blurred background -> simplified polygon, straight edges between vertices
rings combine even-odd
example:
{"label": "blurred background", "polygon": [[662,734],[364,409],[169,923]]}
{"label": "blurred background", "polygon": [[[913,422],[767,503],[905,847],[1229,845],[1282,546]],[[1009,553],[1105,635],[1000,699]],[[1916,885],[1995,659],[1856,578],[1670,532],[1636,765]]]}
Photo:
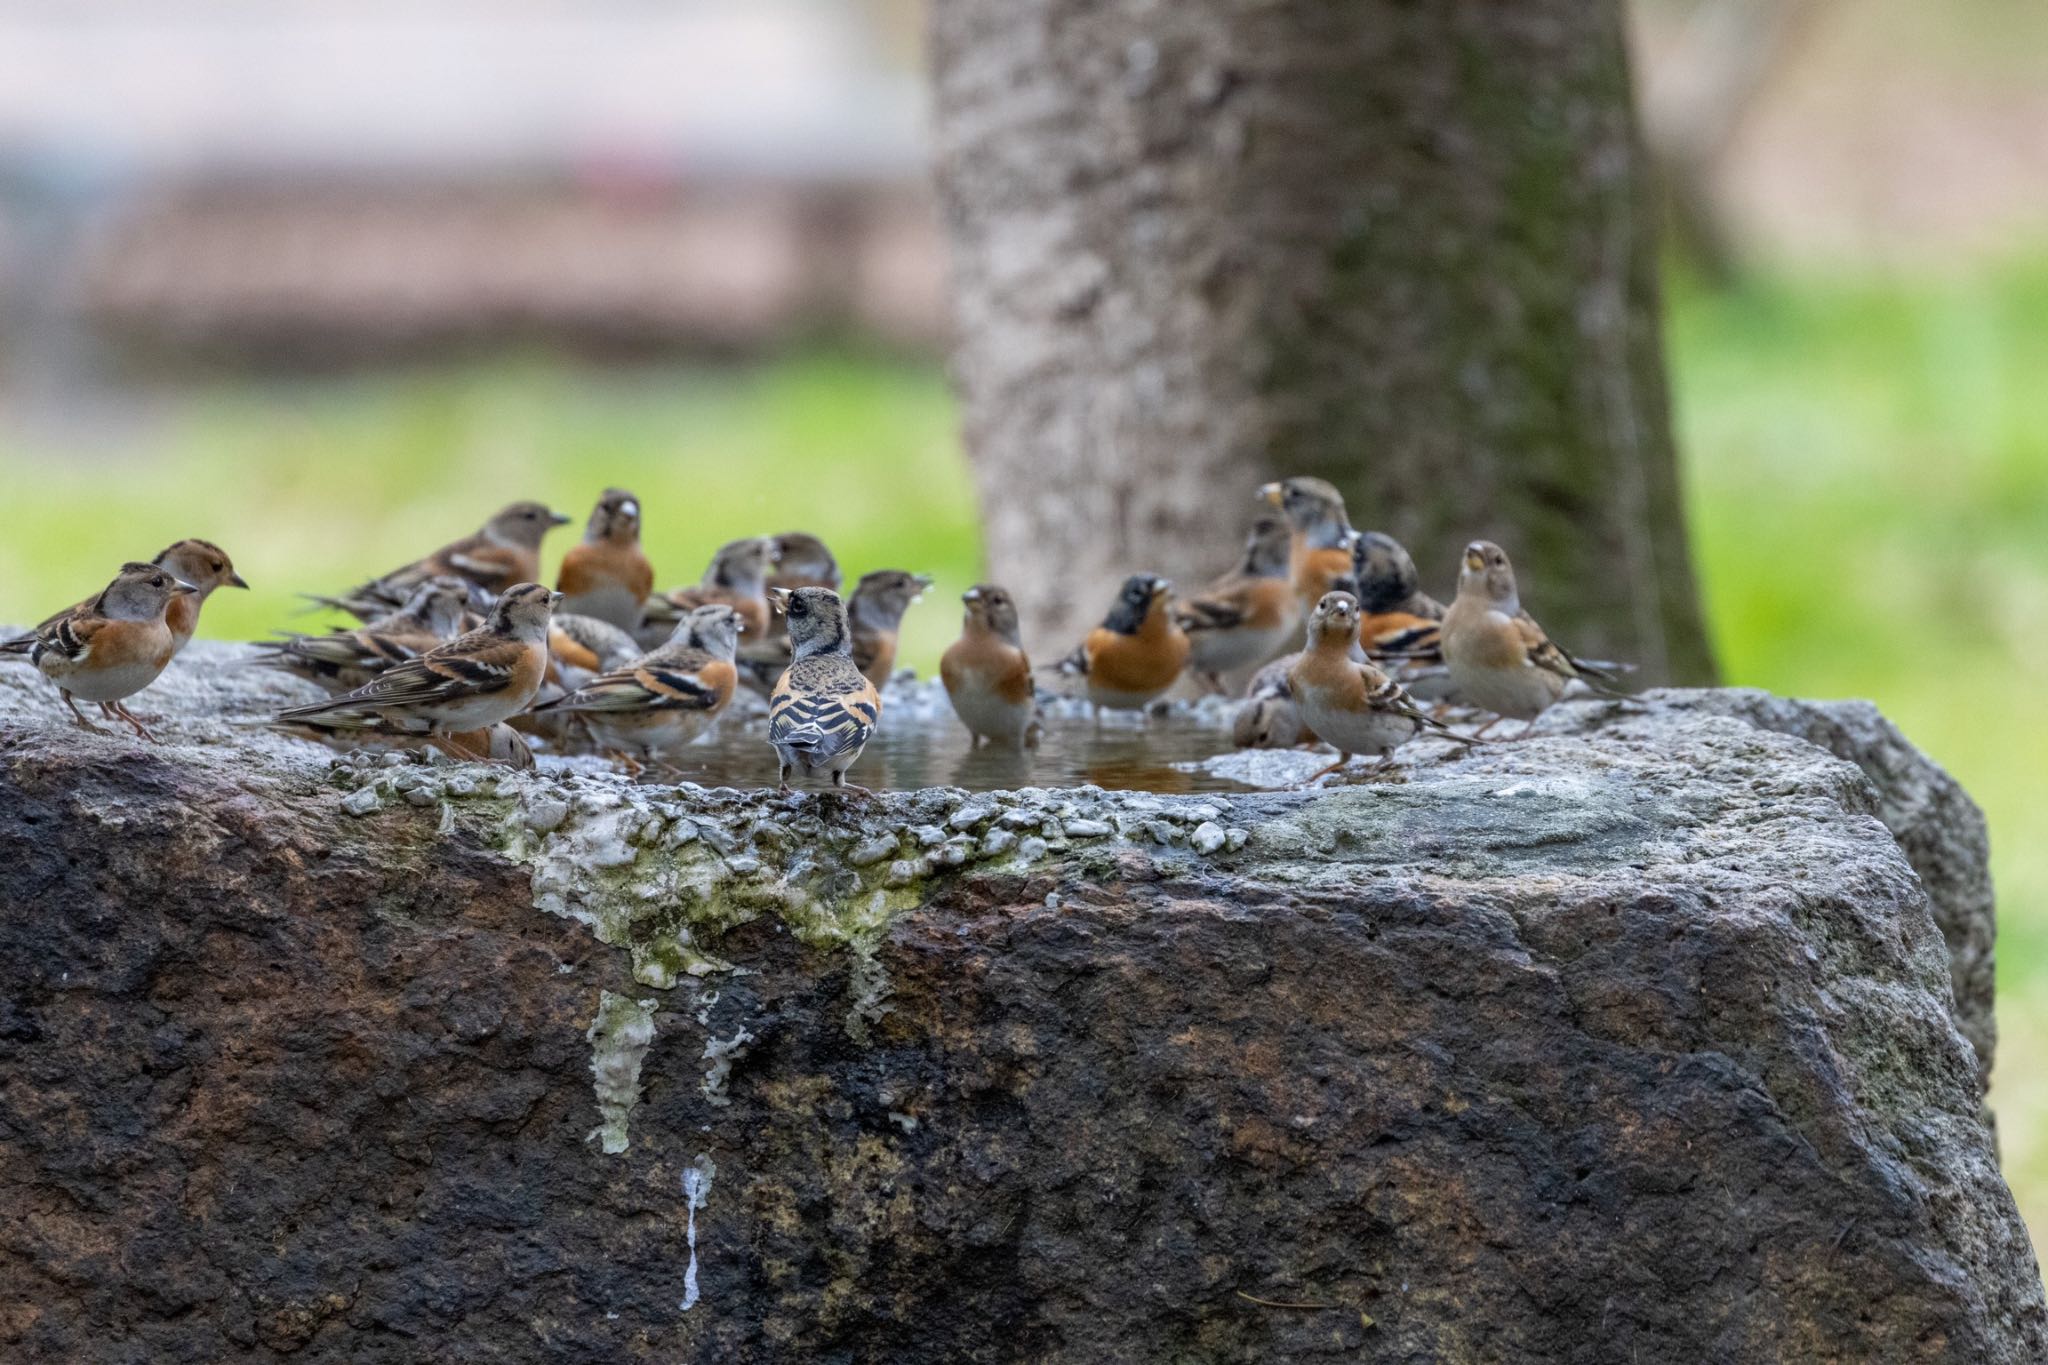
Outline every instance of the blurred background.
{"label": "blurred background", "polygon": [[[0,0],[0,620],[29,621],[102,585],[113,567],[188,534],[220,540],[256,589],[211,603],[203,633],[247,639],[287,622],[295,591],[341,587],[469,531],[505,500],[539,496],[578,519],[607,483],[637,491],[663,585],[696,580],[713,547],[732,536],[802,527],[826,536],[851,574],[891,566],[937,574],[940,588],[907,621],[905,660],[927,670],[958,623],[952,600],[979,568],[974,509],[943,371],[945,261],[926,180],[917,0]],[[1990,814],[1998,894],[2001,1048],[1993,1092],[2009,1175],[2037,1235],[2048,1228],[2048,820],[2036,795],[2048,752],[2048,317],[2048,8],[2026,0],[1633,0],[1644,123],[1670,198],[1668,349],[1699,567],[1726,680],[1797,695],[1870,697],[1967,784]]]}

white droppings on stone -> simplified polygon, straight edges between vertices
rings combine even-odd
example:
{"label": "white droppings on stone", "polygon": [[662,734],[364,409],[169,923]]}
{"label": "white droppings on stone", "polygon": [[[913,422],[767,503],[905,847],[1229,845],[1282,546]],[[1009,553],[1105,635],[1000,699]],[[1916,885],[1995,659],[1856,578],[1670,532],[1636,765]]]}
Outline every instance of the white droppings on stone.
{"label": "white droppings on stone", "polygon": [[716,1165],[707,1154],[699,1154],[693,1164],[682,1173],[682,1186],[687,1206],[686,1240],[689,1254],[684,1283],[684,1297],[679,1305],[680,1311],[688,1312],[700,1301],[699,1266],[696,1242],[696,1211],[705,1207],[716,1173]]}

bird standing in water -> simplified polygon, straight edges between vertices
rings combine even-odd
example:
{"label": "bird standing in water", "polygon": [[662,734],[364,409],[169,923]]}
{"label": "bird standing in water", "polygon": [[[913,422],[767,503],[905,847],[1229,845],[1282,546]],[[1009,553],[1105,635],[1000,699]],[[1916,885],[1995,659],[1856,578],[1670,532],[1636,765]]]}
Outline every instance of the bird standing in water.
{"label": "bird standing in water", "polygon": [[786,791],[792,773],[802,776],[826,775],[835,789],[866,790],[846,784],[845,773],[857,760],[880,720],[882,702],[873,684],[864,676],[852,658],[852,638],[845,607],[838,594],[820,587],[773,591],[773,603],[785,619],[793,653],[792,662],[774,687],[769,708],[769,741],[779,756],[778,784]]}

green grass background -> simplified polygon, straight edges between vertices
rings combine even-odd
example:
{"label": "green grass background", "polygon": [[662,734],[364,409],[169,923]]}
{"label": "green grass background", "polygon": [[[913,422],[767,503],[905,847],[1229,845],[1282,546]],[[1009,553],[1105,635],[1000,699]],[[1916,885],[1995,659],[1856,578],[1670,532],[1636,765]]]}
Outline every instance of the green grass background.
{"label": "green grass background", "polygon": [[[2000,906],[2001,1061],[1995,1095],[2008,1167],[2027,1212],[2048,1219],[2048,1081],[2037,1082],[2048,1039],[2048,822],[2040,796],[2048,745],[2048,383],[2048,265],[2020,262],[1943,275],[1765,278],[1727,295],[1676,287],[1669,309],[1673,383],[1700,571],[1726,679],[1802,696],[1869,696],[1971,789],[1990,815]],[[827,537],[851,573],[888,565],[936,574],[940,590],[906,623],[905,660],[928,668],[957,622],[945,601],[978,571],[973,504],[943,379],[937,366],[828,352],[742,369],[664,367],[598,372],[536,357],[431,372],[294,382],[204,384],[147,400],[147,420],[124,418],[82,451],[68,438],[0,437],[0,493],[9,512],[0,550],[0,619],[28,620],[99,587],[113,566],[187,533],[225,544],[256,590],[216,597],[205,633],[248,638],[287,622],[298,590],[340,587],[473,528],[489,508],[514,497],[543,497],[580,520],[602,485],[630,486],[646,504],[649,549],[664,583],[694,580],[716,544],[733,535],[803,526]]]}

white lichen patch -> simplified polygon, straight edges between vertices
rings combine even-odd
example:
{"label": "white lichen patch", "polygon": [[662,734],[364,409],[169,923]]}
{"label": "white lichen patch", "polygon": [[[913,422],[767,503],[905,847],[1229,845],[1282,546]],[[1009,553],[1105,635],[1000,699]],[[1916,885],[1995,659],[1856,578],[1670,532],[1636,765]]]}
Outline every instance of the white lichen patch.
{"label": "white lichen patch", "polygon": [[640,1072],[655,1035],[653,1019],[655,999],[634,999],[605,990],[585,1038],[592,1044],[591,1069],[600,1123],[590,1134],[608,1155],[622,1153],[628,1149],[628,1117],[640,1099]]}

